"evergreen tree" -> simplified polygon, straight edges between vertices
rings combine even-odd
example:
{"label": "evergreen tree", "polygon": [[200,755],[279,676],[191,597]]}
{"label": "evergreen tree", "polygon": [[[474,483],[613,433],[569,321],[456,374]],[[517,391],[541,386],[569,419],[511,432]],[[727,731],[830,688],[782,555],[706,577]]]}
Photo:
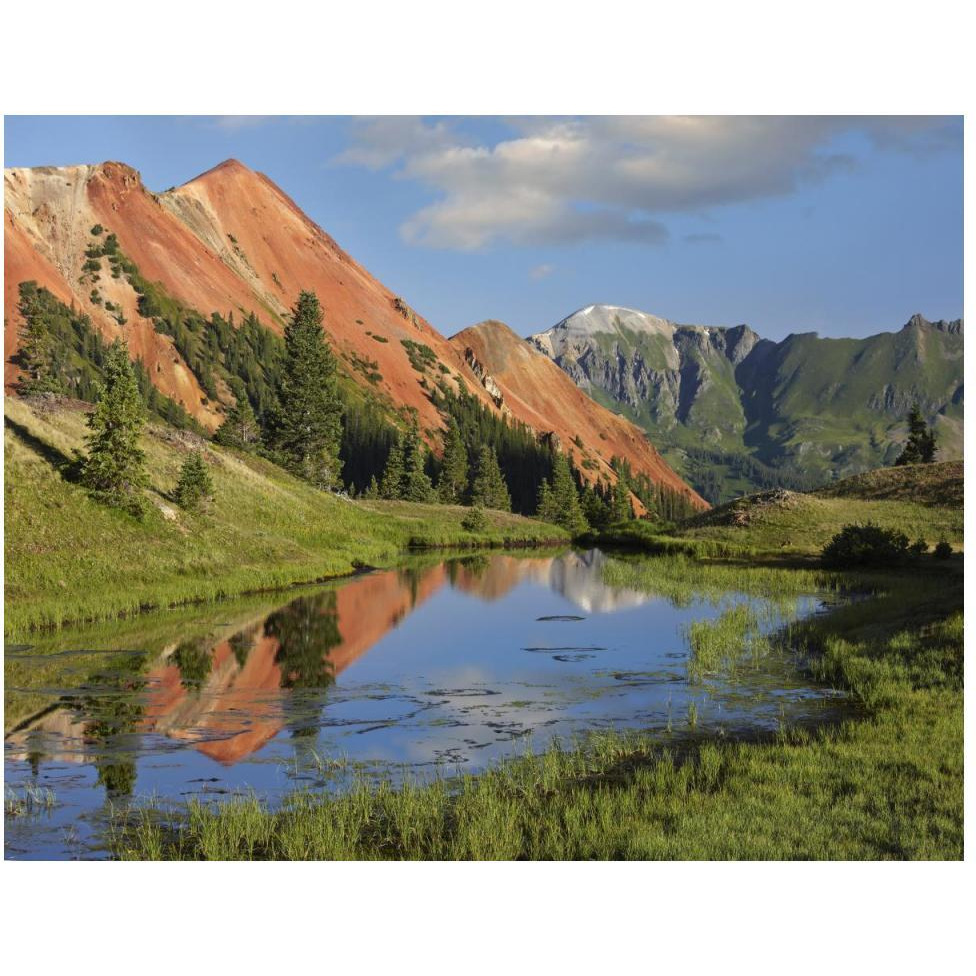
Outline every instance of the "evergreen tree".
{"label": "evergreen tree", "polygon": [[260,444],[260,429],[256,418],[247,396],[242,394],[238,398],[236,404],[227,415],[224,421],[214,435],[214,439],[217,443],[247,451],[254,451]]}
{"label": "evergreen tree", "polygon": [[427,452],[415,423],[408,431],[404,453],[404,473],[399,497],[409,501],[422,502],[432,502],[435,496],[431,480],[425,470],[426,456]]}
{"label": "evergreen tree", "polygon": [[588,524],[595,529],[605,528],[612,521],[611,507],[597,491],[588,487],[584,491],[582,497],[582,512]]}
{"label": "evergreen tree", "polygon": [[292,312],[292,317],[285,330],[285,359],[278,394],[279,406],[272,424],[272,446],[284,467],[318,487],[327,488],[338,482],[341,468],[339,457],[342,407],[337,388],[337,362],[322,330],[323,313],[314,292],[302,291]]}
{"label": "evergreen tree", "polygon": [[379,484],[375,475],[373,475],[368,485],[362,494],[362,498],[371,500],[381,497]]}
{"label": "evergreen tree", "polygon": [[633,508],[630,497],[630,482],[625,472],[621,470],[618,474],[618,480],[612,491],[611,499],[610,514],[611,521],[618,522],[630,520],[634,517]]}
{"label": "evergreen tree", "polygon": [[540,491],[539,517],[562,526],[574,534],[586,531],[589,527],[583,513],[576,485],[573,479],[568,460],[565,455],[559,453],[554,458],[552,482]]}
{"label": "evergreen tree", "polygon": [[403,486],[404,476],[404,449],[402,441],[398,439],[391,448],[379,487],[380,498],[391,500],[400,498]]}
{"label": "evergreen tree", "polygon": [[909,413],[908,422],[909,437],[903,450],[895,462],[895,466],[923,463],[933,463],[936,447],[936,436],[934,432],[926,423],[916,402]]}
{"label": "evergreen tree", "polygon": [[486,445],[481,448],[474,478],[471,487],[471,505],[506,511],[511,511],[511,500],[507,486],[501,472],[494,449]]}
{"label": "evergreen tree", "polygon": [[203,500],[212,497],[214,490],[213,483],[204,461],[201,451],[195,451],[188,456],[181,468],[179,479],[174,493],[174,497],[180,506],[188,510],[196,510]]}
{"label": "evergreen tree", "polygon": [[453,419],[449,419],[444,439],[444,451],[437,489],[440,501],[446,504],[461,504],[468,485],[468,458],[466,449],[457,424]]}
{"label": "evergreen tree", "polygon": [[87,422],[91,432],[87,437],[88,453],[82,464],[82,481],[95,496],[136,514],[141,514],[146,506],[141,492],[148,484],[144,453],[137,444],[146,421],[146,412],[126,345],[117,339],[109,349],[103,366],[104,383],[99,390],[96,405]]}
{"label": "evergreen tree", "polygon": [[536,516],[543,521],[553,524],[559,524],[561,514],[551,484],[549,480],[543,480],[539,489]]}

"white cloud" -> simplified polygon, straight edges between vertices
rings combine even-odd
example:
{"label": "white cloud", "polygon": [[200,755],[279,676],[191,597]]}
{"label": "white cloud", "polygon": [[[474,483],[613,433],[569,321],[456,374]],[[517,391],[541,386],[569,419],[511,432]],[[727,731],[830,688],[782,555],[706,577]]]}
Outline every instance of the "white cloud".
{"label": "white cloud", "polygon": [[556,269],[554,264],[543,263],[530,269],[529,275],[532,280],[540,280],[551,275]]}
{"label": "white cloud", "polygon": [[412,215],[400,229],[406,242],[433,247],[478,251],[495,243],[550,244],[599,239],[655,244],[669,239],[660,217],[677,212],[699,213],[715,207],[793,193],[800,185],[857,165],[854,156],[830,148],[836,136],[855,130],[880,148],[929,153],[959,144],[959,126],[944,118],[771,117],[658,117],[533,118],[508,120],[509,134],[491,144],[472,139],[462,130],[463,120],[428,122],[415,117],[374,118],[354,123],[352,145],[334,161],[378,170],[390,167],[397,178],[417,181],[433,191],[435,200]]}

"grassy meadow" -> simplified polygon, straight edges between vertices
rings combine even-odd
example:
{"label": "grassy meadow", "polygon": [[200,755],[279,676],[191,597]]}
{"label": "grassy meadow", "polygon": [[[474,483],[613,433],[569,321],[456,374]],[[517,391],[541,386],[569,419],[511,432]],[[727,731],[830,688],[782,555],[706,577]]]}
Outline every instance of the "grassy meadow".
{"label": "grassy meadow", "polygon": [[363,566],[387,566],[410,547],[518,546],[546,541],[568,541],[567,533],[558,527],[502,512],[489,512],[486,530],[474,533],[462,529],[465,507],[389,502],[358,502],[317,491],[260,458],[206,444],[205,455],[216,489],[210,508],[194,515],[180,509],[171,498],[181,465],[198,441],[171,428],[153,427],[143,439],[151,482],[149,514],[141,520],[96,502],[65,474],[76,451],[84,447],[85,415],[81,406],[48,404],[5,398],[5,635],[16,638],[36,629],[272,589],[348,574]]}

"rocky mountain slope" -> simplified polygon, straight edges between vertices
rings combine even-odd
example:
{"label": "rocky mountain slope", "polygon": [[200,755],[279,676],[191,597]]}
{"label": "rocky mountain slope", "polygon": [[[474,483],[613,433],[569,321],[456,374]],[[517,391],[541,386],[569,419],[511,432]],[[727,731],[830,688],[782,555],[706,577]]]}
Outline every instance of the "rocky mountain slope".
{"label": "rocky mountain slope", "polygon": [[[5,216],[8,231],[5,286],[7,381],[14,375],[9,359],[16,346],[17,285],[29,277],[88,314],[107,339],[123,333],[133,353],[144,361],[157,386],[209,429],[220,424],[220,405],[210,401],[168,337],[155,332],[152,321],[139,315],[138,296],[125,277],[85,274],[86,251],[93,242],[92,228],[100,226],[117,237],[121,250],[147,281],[160,282],[168,295],[207,317],[213,312],[241,317],[253,311],[268,328],[281,333],[287,312],[302,288],[316,291],[325,309],[327,331],[353,378],[399,406],[416,408],[422,426],[438,428],[441,419],[420,386],[401,339],[427,344],[455,383],[460,377],[473,388],[474,378],[443,337],[345,253],[267,178],[231,159],[186,184],[162,194],[150,193],[135,170],[119,163],[61,168],[5,170]],[[126,320],[107,310],[106,302]]]}
{"label": "rocky mountain slope", "polygon": [[820,338],[816,333],[794,334],[779,342],[763,339],[746,325],[726,328],[679,324],[636,310],[598,304],[582,309],[550,329],[530,337],[531,344],[555,362],[588,394],[641,426],[677,469],[713,502],[758,487],[805,487],[889,463],[896,457],[905,438],[904,418],[915,400],[936,429],[943,459],[961,456],[963,412],[963,344],[962,321],[930,323],[916,314],[900,331],[859,339]]}
{"label": "rocky mountain slope", "polygon": [[450,339],[451,344],[480,379],[483,386],[503,409],[508,409],[535,429],[547,432],[570,457],[583,476],[590,481],[615,479],[610,463],[614,456],[636,459],[636,469],[648,473],[652,480],[684,494],[698,506],[705,507],[702,499],[690,490],[663,460],[649,440],[636,426],[596,403],[580,391],[557,366],[501,322],[489,320],[459,332]]}
{"label": "rocky mountain slope", "polygon": [[[237,323],[252,313],[269,329],[279,333],[300,289],[316,291],[325,311],[325,328],[349,380],[393,416],[415,410],[424,437],[436,448],[443,419],[429,397],[432,384],[444,383],[457,392],[463,385],[493,411],[505,410],[543,435],[559,427],[556,419],[521,402],[502,403],[500,392],[489,390],[458,349],[344,251],[268,178],[231,159],[179,187],[157,194],[145,187],[137,171],[121,163],[5,170],[5,386],[11,392],[18,376],[15,358],[19,333],[18,286],[33,279],[67,305],[87,314],[104,338],[125,337],[133,357],[141,359],[153,383],[207,429],[216,429],[235,396],[223,382],[211,382],[208,396],[199,364],[189,362],[153,317],[141,314],[139,282],[158,284],[162,302],[175,302],[208,320],[214,312]],[[618,424],[617,451],[639,472],[684,486],[648,446],[641,431]],[[586,430],[582,435],[591,454],[603,449]],[[107,260],[98,248],[111,237],[116,250]]]}

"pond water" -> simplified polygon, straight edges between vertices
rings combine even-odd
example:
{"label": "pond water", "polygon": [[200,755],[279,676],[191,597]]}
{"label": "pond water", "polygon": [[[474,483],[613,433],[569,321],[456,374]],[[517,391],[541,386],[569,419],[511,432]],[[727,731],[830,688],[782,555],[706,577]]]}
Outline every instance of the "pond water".
{"label": "pond water", "polygon": [[730,668],[695,670],[686,628],[744,604],[758,613],[760,638],[796,618],[823,610],[831,598],[817,592],[773,604],[729,590],[661,595],[606,584],[604,553],[589,552],[494,554],[412,562],[397,570],[372,572],[335,584],[73,630],[5,649],[5,857],[10,858],[106,857],[104,831],[113,806],[153,798],[165,804],[197,796],[216,800],[251,790],[272,802],[295,787],[340,789],[350,775],[421,777],[477,770],[505,756],[599,729],[641,728],[669,736],[728,736],[832,717],[840,705],[835,694],[805,682],[790,654],[764,647]]}

